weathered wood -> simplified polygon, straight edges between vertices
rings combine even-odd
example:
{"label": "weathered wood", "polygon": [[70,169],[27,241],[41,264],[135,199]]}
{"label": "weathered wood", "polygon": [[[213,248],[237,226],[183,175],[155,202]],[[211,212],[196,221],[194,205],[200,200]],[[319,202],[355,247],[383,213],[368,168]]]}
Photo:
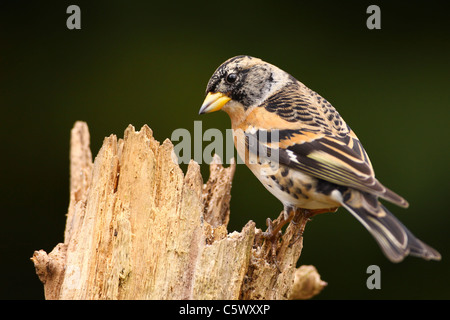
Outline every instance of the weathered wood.
{"label": "weathered wood", "polygon": [[42,250],[35,252],[32,258],[39,278],[43,282],[46,299],[300,299],[309,298],[318,293],[325,284],[312,266],[295,267],[302,248],[302,239],[298,234],[306,221],[300,212],[296,217],[297,222],[289,225],[281,238],[274,243],[261,238],[262,231],[250,220],[240,232],[227,233],[230,210],[231,187],[236,164],[222,167],[219,157],[214,157],[208,181],[204,184],[198,163],[191,161],[185,175],[177,164],[170,139],[161,144],[153,138],[152,130],[146,125],[137,132],[131,124],[125,131],[124,138],[118,140],[114,134],[106,138],[93,163],[89,145],[89,133],[86,123],[77,122],[71,132],[70,199],[64,241],[48,254]]}

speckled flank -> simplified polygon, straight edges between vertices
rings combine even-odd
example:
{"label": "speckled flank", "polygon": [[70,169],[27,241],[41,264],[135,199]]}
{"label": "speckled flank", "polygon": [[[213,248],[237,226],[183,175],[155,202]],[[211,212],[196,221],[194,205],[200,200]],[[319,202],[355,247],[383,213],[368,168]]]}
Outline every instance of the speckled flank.
{"label": "speckled flank", "polygon": [[317,195],[317,190],[318,180],[300,172],[301,171],[292,170],[282,165],[273,170],[274,168],[264,164],[262,165],[249,165],[249,167],[257,178],[259,179],[266,188],[271,193],[287,206],[291,206],[308,209],[318,209],[336,207],[340,206],[340,204],[329,197],[329,192]]}

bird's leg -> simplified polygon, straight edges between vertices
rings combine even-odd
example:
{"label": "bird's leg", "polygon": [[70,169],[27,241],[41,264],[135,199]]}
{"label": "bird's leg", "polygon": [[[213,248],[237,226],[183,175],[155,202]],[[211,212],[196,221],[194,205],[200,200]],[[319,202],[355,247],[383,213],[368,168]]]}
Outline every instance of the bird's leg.
{"label": "bird's leg", "polygon": [[337,208],[315,209],[304,209],[298,208],[296,212],[291,221],[292,224],[297,225],[301,220],[301,225],[299,229],[299,231],[297,235],[289,244],[289,246],[291,246],[301,238],[303,237],[304,230],[307,222],[310,221],[312,217],[318,214],[326,213],[331,212],[336,212],[338,208],[336,207]]}
{"label": "bird's leg", "polygon": [[[265,238],[269,241],[270,241],[271,248],[270,253],[271,251],[271,256],[278,270],[280,271],[280,270],[276,257],[276,252],[277,248],[278,240],[281,235],[279,228],[275,228],[274,229],[272,220],[268,217],[266,220],[267,227],[268,225],[268,230],[262,234],[263,238]],[[280,225],[280,223],[276,226]]]}
{"label": "bird's leg", "polygon": [[301,215],[298,213],[302,213],[305,218],[308,219],[309,219],[318,214],[333,212],[336,212],[338,209],[338,207],[334,207],[336,208],[316,209],[305,209],[299,208],[295,209],[297,210],[291,222],[294,224],[298,224],[299,216]]}
{"label": "bird's leg", "polygon": [[269,218],[266,219],[267,231],[261,233],[262,238],[270,242],[270,252],[273,260],[279,271],[281,272],[276,257],[277,257],[278,239],[282,236],[281,230],[286,224],[290,222],[295,225],[301,224],[298,232],[296,237],[291,239],[289,246],[290,247],[301,238],[303,237],[304,230],[307,222],[311,220],[312,217],[318,214],[329,212],[335,212],[338,208],[316,209],[313,210],[309,209],[296,208],[285,206],[284,210],[277,219],[273,221]]}
{"label": "bird's leg", "polygon": [[294,216],[295,211],[290,207],[285,207],[283,212],[282,212],[277,220],[277,225],[276,223],[275,227],[273,221],[269,218],[266,219],[266,223],[268,228],[267,231],[262,233],[262,237],[270,242],[271,248],[270,253],[271,251],[271,256],[279,272],[281,273],[281,270],[278,264],[277,257],[277,253],[276,253],[278,245],[278,240],[281,235],[281,230],[283,226],[287,223],[291,221]]}
{"label": "bird's leg", "polygon": [[293,208],[291,207],[285,207],[283,213],[280,215],[278,223],[274,227],[273,221],[269,218],[266,219],[266,223],[268,227],[267,231],[262,233],[262,237],[265,239],[271,240],[275,239],[276,241],[279,237],[279,233],[284,225],[289,222],[291,221],[294,216],[295,212]]}
{"label": "bird's leg", "polygon": [[308,210],[310,215],[309,218],[311,218],[316,215],[319,214],[333,212],[333,213],[337,211],[338,209],[338,207],[333,207],[335,208],[318,209]]}
{"label": "bird's leg", "polygon": [[311,213],[310,210],[304,209],[299,208],[291,222],[293,225],[297,225],[301,222],[300,228],[299,229],[295,238],[291,238],[291,242],[290,240],[289,247],[290,247],[296,243],[299,239],[303,237],[304,230],[307,222],[311,220],[310,217]]}

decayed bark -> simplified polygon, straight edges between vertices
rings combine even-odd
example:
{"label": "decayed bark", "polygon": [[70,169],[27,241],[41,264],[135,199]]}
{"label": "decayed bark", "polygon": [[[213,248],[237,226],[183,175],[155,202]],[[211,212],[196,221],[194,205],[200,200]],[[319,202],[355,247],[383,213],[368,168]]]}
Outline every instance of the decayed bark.
{"label": "decayed bark", "polygon": [[64,241],[48,254],[42,250],[35,252],[32,258],[39,278],[43,282],[46,299],[305,299],[314,296],[326,285],[312,266],[295,267],[302,248],[302,239],[298,235],[307,218],[298,213],[295,218],[296,223],[291,223],[278,241],[272,242],[263,239],[261,230],[256,228],[254,222],[249,221],[240,232],[227,233],[230,210],[231,186],[236,164],[224,168],[216,156],[210,167],[210,178],[204,185],[197,162],[191,161],[185,175],[176,163],[172,143],[166,139],[162,145],[153,138],[151,129],[146,125],[138,132],[130,125],[125,131],[124,138],[118,140],[114,134],[106,138],[93,163],[89,145],[89,132],[85,123],[77,122],[71,132],[70,199]]}

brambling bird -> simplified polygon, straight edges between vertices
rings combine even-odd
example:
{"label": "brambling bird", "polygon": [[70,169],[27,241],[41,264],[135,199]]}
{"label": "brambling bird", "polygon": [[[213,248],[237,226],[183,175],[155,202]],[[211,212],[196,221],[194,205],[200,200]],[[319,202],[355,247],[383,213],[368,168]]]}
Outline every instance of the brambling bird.
{"label": "brambling bird", "polygon": [[299,209],[307,210],[313,214],[334,211],[341,206],[348,210],[373,236],[387,258],[394,262],[401,262],[408,254],[428,260],[440,260],[440,254],[417,238],[391,213],[377,200],[380,198],[405,208],[409,206],[407,201],[381,184],[375,177],[373,167],[360,141],[334,107],[325,99],[289,74],[275,66],[250,56],[237,56],[228,60],[218,67],[208,82],[206,91],[207,95],[198,114],[224,110],[231,119],[235,146],[239,155],[255,175],[267,189],[283,203],[286,222],[292,213]]}

